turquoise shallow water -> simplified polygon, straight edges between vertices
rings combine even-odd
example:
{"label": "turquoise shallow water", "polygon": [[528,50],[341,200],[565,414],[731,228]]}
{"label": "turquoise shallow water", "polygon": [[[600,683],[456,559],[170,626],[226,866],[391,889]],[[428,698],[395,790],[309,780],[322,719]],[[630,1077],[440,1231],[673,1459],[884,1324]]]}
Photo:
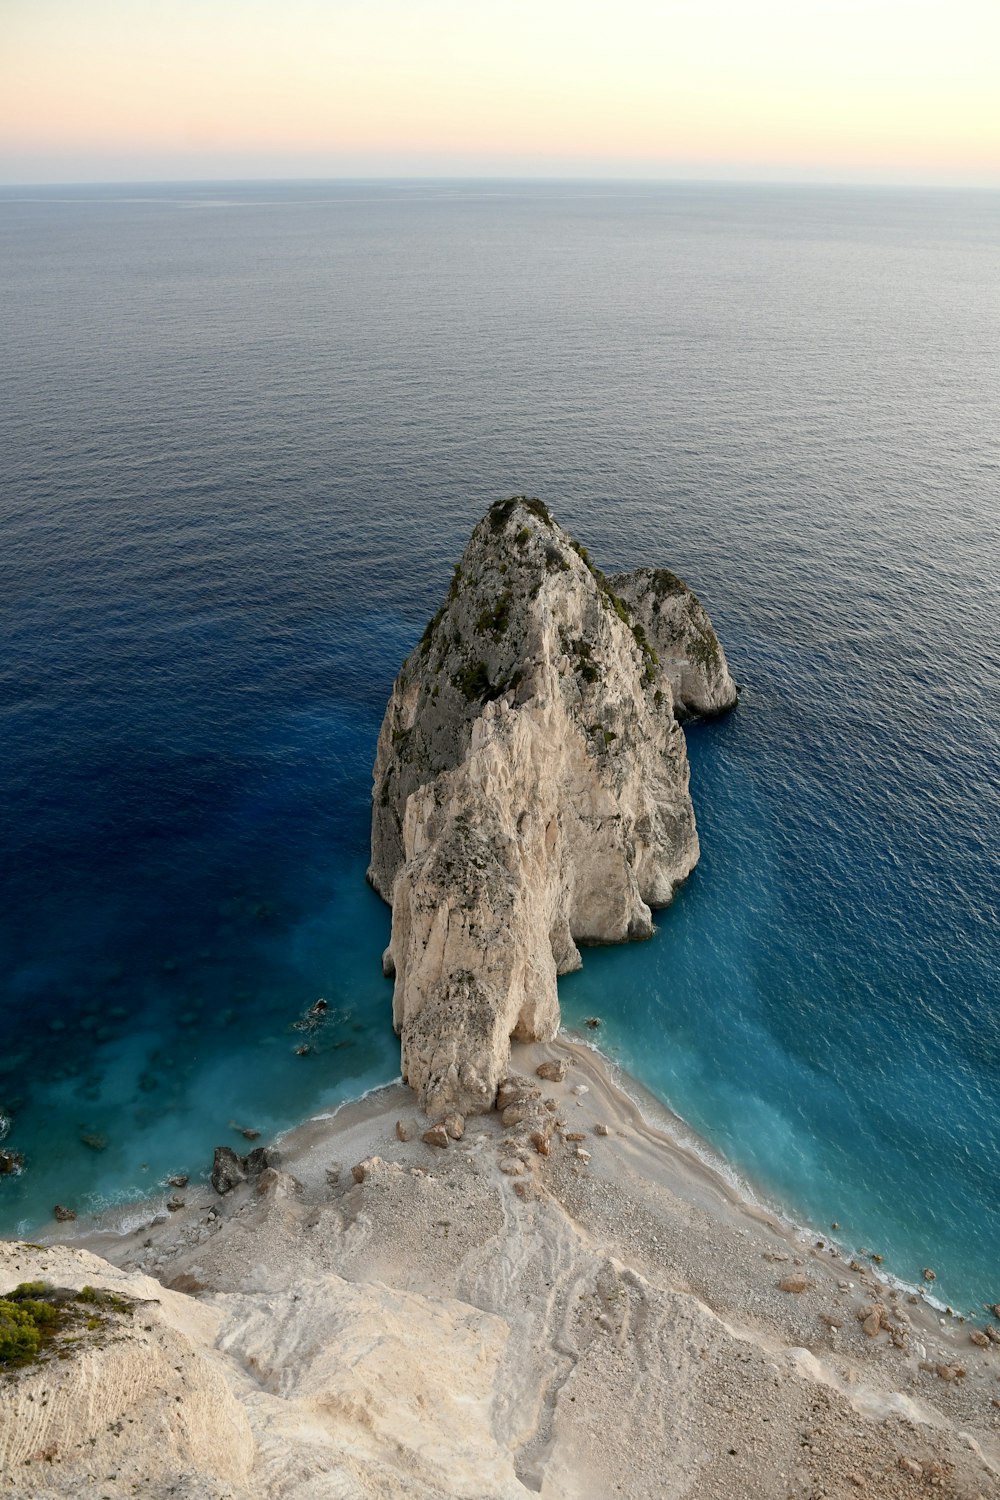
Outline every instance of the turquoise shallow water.
{"label": "turquoise shallow water", "polygon": [[[0,1182],[0,1228],[34,1230],[60,1200],[83,1210],[130,1199],[176,1170],[206,1170],[213,1146],[246,1125],[267,1134],[395,1074],[399,1063],[379,961],[389,913],[363,883],[374,740],[393,673],[436,606],[473,522],[497,495],[538,492],[608,569],[656,561],[687,575],[712,610],[743,692],[734,716],[688,730],[703,860],[649,944],[586,953],[584,970],[562,984],[566,1018],[602,1017],[601,1044],[678,1112],[761,1193],[822,1228],[838,1219],[846,1243],[874,1248],[905,1278],[932,1263],[942,1295],[964,1309],[1000,1297],[997,758],[1000,417],[996,371],[1000,198],[989,195],[586,185],[254,185],[0,193],[0,242],[13,393],[0,418],[2,888],[0,1105],[27,1170]],[[307,1057],[294,1022],[322,995],[332,1008]]]}

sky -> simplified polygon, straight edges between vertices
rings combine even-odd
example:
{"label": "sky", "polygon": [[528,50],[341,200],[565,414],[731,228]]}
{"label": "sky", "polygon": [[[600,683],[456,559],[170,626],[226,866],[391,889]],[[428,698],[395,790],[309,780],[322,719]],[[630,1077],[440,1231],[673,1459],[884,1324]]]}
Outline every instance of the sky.
{"label": "sky", "polygon": [[1000,187],[1000,0],[601,0],[75,0],[0,0],[0,183],[39,183],[387,176],[517,176],[863,182]]}

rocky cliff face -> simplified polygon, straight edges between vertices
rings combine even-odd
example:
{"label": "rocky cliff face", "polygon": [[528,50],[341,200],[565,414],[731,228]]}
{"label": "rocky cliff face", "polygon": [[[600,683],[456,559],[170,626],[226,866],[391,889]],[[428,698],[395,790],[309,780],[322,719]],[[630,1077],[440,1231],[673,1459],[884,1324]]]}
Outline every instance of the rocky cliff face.
{"label": "rocky cliff face", "polygon": [[[384,965],[395,974],[394,1022],[402,1040],[402,1071],[429,1112],[489,1110],[507,1063],[510,1040],[549,1039],[559,1027],[556,976],[580,966],[578,943],[617,942],[652,934],[651,908],[665,905],[699,858],[684,739],[675,717],[672,678],[687,690],[686,707],[724,694],[729,672],[706,615],[691,593],[671,595],[668,613],[645,608],[651,589],[637,590],[640,619],[539,501],[517,498],[495,504],[477,526],[457,568],[448,597],[399,673],[383,721],[375,768],[371,882],[393,909],[392,939]],[[670,640],[670,670],[664,669],[655,641]],[[706,682],[709,654],[715,674],[700,696],[686,684]]]}

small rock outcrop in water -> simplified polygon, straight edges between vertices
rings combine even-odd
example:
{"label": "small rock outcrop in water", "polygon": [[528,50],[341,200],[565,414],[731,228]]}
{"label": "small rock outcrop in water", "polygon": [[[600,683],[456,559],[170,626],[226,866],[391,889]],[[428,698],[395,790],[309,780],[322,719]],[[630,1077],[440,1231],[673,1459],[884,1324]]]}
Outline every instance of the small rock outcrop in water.
{"label": "small rock outcrop in water", "polygon": [[[675,715],[674,681],[687,709],[718,710],[735,700],[735,688],[706,614],[686,585],[665,591],[669,608],[653,609],[649,588],[631,574],[610,584],[540,502],[520,497],[495,504],[474,530],[444,604],[399,672],[382,725],[375,767],[371,883],[393,908],[392,938],[383,966],[395,977],[394,1022],[402,1040],[402,1072],[430,1113],[488,1111],[507,1066],[510,1040],[551,1040],[559,1025],[556,977],[580,966],[579,943],[617,943],[652,934],[651,908],[664,906],[699,858],[685,743]],[[669,643],[669,663],[660,660],[660,642]]]}
{"label": "small rock outcrop in water", "polygon": [[676,712],[709,716],[733,708],[738,694],[722,649],[707,612],[687,585],[673,573],[663,568],[641,567],[631,574],[613,575],[609,584],[628,607],[634,620],[641,625],[658,656],[661,673],[669,679]]}

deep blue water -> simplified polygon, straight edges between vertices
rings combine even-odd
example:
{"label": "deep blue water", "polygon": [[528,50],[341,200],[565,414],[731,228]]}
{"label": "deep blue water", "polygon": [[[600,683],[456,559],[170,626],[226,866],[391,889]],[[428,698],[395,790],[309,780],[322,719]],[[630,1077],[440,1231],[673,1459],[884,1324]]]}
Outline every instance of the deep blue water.
{"label": "deep blue water", "polygon": [[[542,496],[606,568],[663,562],[688,577],[711,609],[743,692],[736,714],[688,732],[703,861],[648,945],[586,952],[584,971],[562,984],[566,1019],[602,1016],[601,1043],[665,1099],[763,1193],[795,1215],[880,1252],[902,1277],[934,1265],[941,1294],[963,1308],[1000,1298],[1000,971],[998,967],[1000,439],[1000,195],[867,190],[488,183],[120,188],[0,192],[5,391],[0,417],[2,891],[0,1104],[28,1170],[0,1182],[0,1230],[34,1229],[60,1200],[84,1211],[154,1190],[167,1171],[202,1171],[236,1124],[269,1133],[396,1073],[399,1059],[380,962],[389,913],[365,885],[371,757],[394,671],[436,606],[473,522],[493,499],[521,490]],[[319,995],[332,1006],[306,1057],[292,1024]]]}

